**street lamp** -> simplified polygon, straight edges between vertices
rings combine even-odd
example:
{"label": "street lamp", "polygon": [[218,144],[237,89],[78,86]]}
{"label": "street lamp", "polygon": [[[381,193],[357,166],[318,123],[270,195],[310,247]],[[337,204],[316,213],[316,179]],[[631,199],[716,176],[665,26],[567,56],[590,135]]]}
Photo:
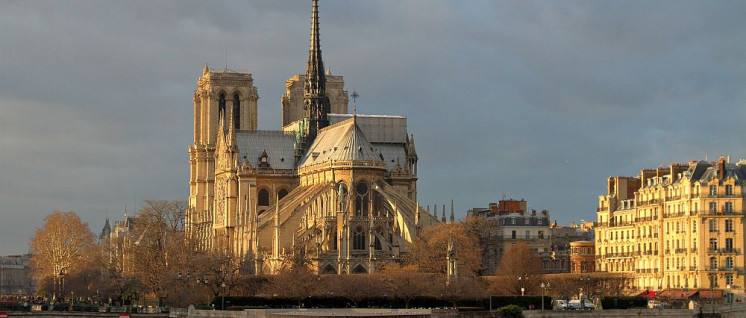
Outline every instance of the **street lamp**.
{"label": "street lamp", "polygon": [[222,281],[221,286],[224,290],[222,297],[222,301],[221,310],[225,310],[225,301],[226,285],[224,281],[223,283]]}
{"label": "street lamp", "polygon": [[[583,286],[588,284],[590,282],[591,278],[590,276],[583,277],[582,274],[579,278],[580,285],[579,288],[579,297],[581,308],[581,310],[584,309],[583,292]],[[586,288],[586,295],[588,292],[588,288]]]}
{"label": "street lamp", "polygon": [[548,283],[545,284],[543,281],[540,286],[541,286],[542,290],[541,307],[542,312],[545,308],[544,307],[544,303],[545,289],[550,287],[550,284]]}
{"label": "street lamp", "polygon": [[520,285],[521,296],[525,296],[525,282],[527,282],[528,278],[529,278],[527,274],[523,274],[518,276],[518,280]]}
{"label": "street lamp", "polygon": [[60,302],[63,302],[64,298],[64,275],[65,275],[63,270],[60,270],[59,275],[58,273],[59,281],[59,288],[60,288],[59,292],[60,298]]}

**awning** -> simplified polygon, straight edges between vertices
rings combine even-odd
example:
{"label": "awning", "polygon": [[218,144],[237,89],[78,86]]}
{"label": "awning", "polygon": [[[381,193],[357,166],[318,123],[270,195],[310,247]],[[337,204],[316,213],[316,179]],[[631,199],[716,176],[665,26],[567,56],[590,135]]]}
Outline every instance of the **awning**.
{"label": "awning", "polygon": [[702,299],[718,298],[722,298],[723,296],[723,291],[721,290],[711,290],[713,291],[707,290],[700,290],[699,293],[699,298]]}
{"label": "awning", "polygon": [[656,295],[657,294],[656,291],[653,291],[647,290],[645,291],[638,296],[640,296],[644,297],[648,299],[653,299]]}
{"label": "awning", "polygon": [[656,294],[659,297],[673,299],[687,299],[693,296],[698,292],[697,290],[681,289],[668,289],[662,291]]}

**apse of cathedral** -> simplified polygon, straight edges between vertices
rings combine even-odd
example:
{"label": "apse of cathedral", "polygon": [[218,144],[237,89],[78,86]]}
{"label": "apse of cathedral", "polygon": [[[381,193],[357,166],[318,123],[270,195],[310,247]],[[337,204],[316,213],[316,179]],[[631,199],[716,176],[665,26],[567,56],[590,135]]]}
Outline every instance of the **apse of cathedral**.
{"label": "apse of cathedral", "polygon": [[437,216],[430,215],[417,204],[417,156],[413,137],[407,133],[406,117],[399,116],[348,114],[349,95],[344,88],[344,79],[325,70],[321,53],[319,34],[318,2],[313,0],[310,45],[305,74],[294,75],[287,82],[287,92],[281,97],[282,129],[277,131],[257,131],[257,91],[251,74],[226,69],[212,71],[206,64],[194,95],[194,144],[189,147],[190,173],[190,192],[186,223],[188,234],[203,249],[230,253],[243,263],[249,272],[273,274],[300,258],[319,274],[373,273],[387,262],[397,262],[407,253],[414,238],[422,228],[438,223]]}

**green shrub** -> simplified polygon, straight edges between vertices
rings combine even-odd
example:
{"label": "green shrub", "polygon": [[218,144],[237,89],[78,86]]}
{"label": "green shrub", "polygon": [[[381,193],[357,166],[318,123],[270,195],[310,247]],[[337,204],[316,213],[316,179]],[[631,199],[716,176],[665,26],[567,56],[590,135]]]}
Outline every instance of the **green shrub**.
{"label": "green shrub", "polygon": [[520,307],[516,305],[509,305],[501,307],[496,310],[501,313],[502,317],[511,318],[522,318],[523,316],[521,307]]}

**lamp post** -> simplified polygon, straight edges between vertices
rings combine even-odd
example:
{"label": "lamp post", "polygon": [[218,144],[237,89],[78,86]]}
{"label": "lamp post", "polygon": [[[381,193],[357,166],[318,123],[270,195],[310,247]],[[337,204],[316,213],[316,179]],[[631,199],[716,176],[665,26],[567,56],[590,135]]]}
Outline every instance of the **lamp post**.
{"label": "lamp post", "polygon": [[[579,290],[579,299],[581,307],[581,310],[584,309],[583,292],[583,286],[586,286],[589,282],[591,278],[590,279],[590,276],[583,277],[582,274],[579,278],[580,285]],[[588,288],[586,288],[586,295],[588,292]]]}
{"label": "lamp post", "polygon": [[713,285],[714,277],[712,276],[710,276],[710,294],[712,311],[713,318],[715,313],[714,300],[714,290]]}
{"label": "lamp post", "polygon": [[521,296],[525,296],[525,282],[527,282],[528,278],[529,278],[527,274],[523,274],[518,276],[518,280],[520,285]]}
{"label": "lamp post", "polygon": [[58,273],[59,281],[59,285],[60,289],[59,292],[60,298],[60,302],[63,302],[64,298],[64,270],[60,270],[59,275]]}
{"label": "lamp post", "polygon": [[543,281],[540,286],[541,286],[542,290],[541,307],[542,312],[545,308],[544,307],[544,303],[545,289],[548,288],[549,288],[550,284],[548,283],[545,284]]}
{"label": "lamp post", "polygon": [[222,297],[222,301],[221,310],[225,310],[225,301],[226,285],[224,281],[223,283],[222,281],[221,286],[224,290]]}

